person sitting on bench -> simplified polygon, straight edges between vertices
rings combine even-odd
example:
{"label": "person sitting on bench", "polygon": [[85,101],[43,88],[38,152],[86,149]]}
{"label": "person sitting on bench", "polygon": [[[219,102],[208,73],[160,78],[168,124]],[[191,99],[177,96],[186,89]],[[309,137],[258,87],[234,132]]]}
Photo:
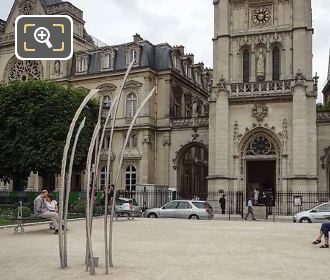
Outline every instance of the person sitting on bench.
{"label": "person sitting on bench", "polygon": [[48,197],[48,192],[47,190],[43,190],[40,195],[37,196],[34,201],[34,212],[38,217],[51,220],[52,222],[52,224],[55,230],[55,234],[57,234],[59,225],[58,224],[58,213],[54,212],[51,212],[47,207],[45,201],[46,197]]}
{"label": "person sitting on bench", "polygon": [[53,198],[49,193],[48,195],[45,199],[45,204],[47,208],[50,212],[58,212],[58,205],[57,201],[53,199]]}
{"label": "person sitting on bench", "polygon": [[[58,205],[57,201],[53,199],[53,198],[49,193],[48,195],[45,199],[44,198],[45,204],[47,208],[50,212],[58,212]],[[55,230],[53,223],[51,221],[50,226],[50,230]]]}
{"label": "person sitting on bench", "polygon": [[317,244],[321,243],[321,239],[323,235],[325,240],[324,244],[319,247],[322,248],[329,248],[329,236],[330,226],[330,222],[326,223],[322,223],[319,235],[316,239],[316,240],[311,243],[313,244]]}

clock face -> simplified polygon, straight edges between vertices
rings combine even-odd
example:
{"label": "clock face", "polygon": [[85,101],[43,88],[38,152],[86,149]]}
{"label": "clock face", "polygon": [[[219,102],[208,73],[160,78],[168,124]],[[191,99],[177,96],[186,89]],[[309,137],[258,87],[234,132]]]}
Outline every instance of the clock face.
{"label": "clock face", "polygon": [[265,7],[258,7],[253,10],[252,16],[252,20],[253,24],[260,26],[265,25],[270,22],[271,18],[270,10]]}

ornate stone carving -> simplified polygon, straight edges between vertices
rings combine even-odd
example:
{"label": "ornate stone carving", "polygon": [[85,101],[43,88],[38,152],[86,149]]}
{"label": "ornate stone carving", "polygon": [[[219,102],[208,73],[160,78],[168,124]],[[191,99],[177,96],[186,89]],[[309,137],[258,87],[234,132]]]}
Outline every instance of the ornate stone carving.
{"label": "ornate stone carving", "polygon": [[7,73],[7,80],[11,81],[12,80],[18,80],[37,79],[42,79],[43,75],[42,67],[40,63],[41,62],[35,61],[23,60],[17,60],[15,57],[13,60],[9,62]]}
{"label": "ornate stone carving", "polygon": [[276,149],[271,141],[264,135],[258,135],[252,139],[249,144],[246,153],[246,155],[275,155],[276,153]]}
{"label": "ornate stone carving", "polygon": [[54,63],[54,67],[53,71],[55,76],[59,76],[61,73],[61,62],[58,60],[57,59]]}
{"label": "ornate stone carving", "polygon": [[325,111],[321,112],[318,112],[317,115],[317,122],[330,123],[330,111]]}
{"label": "ornate stone carving", "polygon": [[324,155],[320,158],[322,162],[321,166],[324,170],[326,167],[327,161],[326,163],[329,154],[330,152],[330,146],[324,149]]}
{"label": "ornate stone carving", "polygon": [[259,81],[263,81],[265,78],[265,58],[264,51],[262,47],[259,47],[257,51],[256,58],[256,74],[257,78]]}
{"label": "ornate stone carving", "polygon": [[242,136],[243,135],[239,133],[239,128],[238,123],[239,122],[235,121],[234,128],[233,136],[233,140],[235,145],[238,145],[240,140]]}
{"label": "ornate stone carving", "polygon": [[34,0],[29,0],[27,1],[22,1],[19,5],[19,10],[20,14],[27,15],[31,15],[35,13],[36,7],[36,1]]}
{"label": "ornate stone carving", "polygon": [[143,139],[142,143],[145,144],[151,144],[152,140],[151,142],[151,135],[147,134],[145,135],[143,135]]}
{"label": "ornate stone carving", "polygon": [[171,142],[170,136],[164,136],[163,139],[163,145],[166,146],[170,146]]}
{"label": "ornate stone carving", "polygon": [[265,117],[269,116],[268,115],[268,107],[266,105],[262,104],[255,104],[252,109],[252,117],[256,118],[259,123],[263,121]]}
{"label": "ornate stone carving", "polygon": [[225,90],[223,91],[227,90],[227,82],[222,75],[221,78],[220,78],[218,83],[217,84],[218,89],[221,90]]}
{"label": "ornate stone carving", "polygon": [[287,143],[288,137],[288,123],[286,119],[287,118],[284,118],[282,124],[282,132],[279,132],[278,135],[281,140],[283,144]]}
{"label": "ornate stone carving", "polygon": [[272,5],[264,5],[260,6],[252,7],[250,9],[250,25],[256,27],[262,27],[266,26],[270,24],[272,20],[272,12],[273,8]]}
{"label": "ornate stone carving", "polygon": [[295,81],[295,85],[304,85],[304,80],[305,82],[306,78],[303,74],[299,68],[297,74],[296,72]]}
{"label": "ornate stone carving", "polygon": [[142,87],[143,84],[139,82],[132,80],[128,81],[127,81],[124,87],[124,89],[133,88],[138,88]]}

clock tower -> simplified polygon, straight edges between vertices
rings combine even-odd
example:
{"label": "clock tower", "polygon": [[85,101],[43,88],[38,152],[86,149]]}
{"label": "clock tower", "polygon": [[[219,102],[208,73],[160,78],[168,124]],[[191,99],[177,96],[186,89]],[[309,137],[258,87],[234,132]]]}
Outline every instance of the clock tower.
{"label": "clock tower", "polygon": [[316,150],[316,114],[315,105],[317,93],[317,83],[312,76],[312,23],[311,0],[214,0],[214,70],[213,74],[214,82],[210,98],[209,139],[209,172],[208,183],[209,191],[228,190],[243,191],[250,196],[256,188],[261,191],[317,191]]}

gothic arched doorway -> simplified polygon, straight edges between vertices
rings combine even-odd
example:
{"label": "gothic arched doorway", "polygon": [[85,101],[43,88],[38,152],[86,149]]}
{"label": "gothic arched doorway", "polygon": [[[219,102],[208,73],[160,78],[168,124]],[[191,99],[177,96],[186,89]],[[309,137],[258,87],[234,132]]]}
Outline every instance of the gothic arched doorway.
{"label": "gothic arched doorway", "polygon": [[252,131],[244,137],[241,143],[241,177],[243,178],[246,192],[246,198],[255,198],[254,194],[257,190],[258,194],[258,200],[254,203],[259,204],[267,204],[271,201],[274,202],[274,198],[277,188],[280,183],[281,174],[280,173],[280,156],[281,152],[279,143],[276,139],[272,132],[265,129],[256,130]]}
{"label": "gothic arched doorway", "polygon": [[201,199],[207,199],[207,186],[208,166],[208,150],[206,146],[200,143],[190,143],[185,146],[179,151],[176,162],[177,176],[177,187],[178,193],[182,198],[189,199],[196,195]]}

